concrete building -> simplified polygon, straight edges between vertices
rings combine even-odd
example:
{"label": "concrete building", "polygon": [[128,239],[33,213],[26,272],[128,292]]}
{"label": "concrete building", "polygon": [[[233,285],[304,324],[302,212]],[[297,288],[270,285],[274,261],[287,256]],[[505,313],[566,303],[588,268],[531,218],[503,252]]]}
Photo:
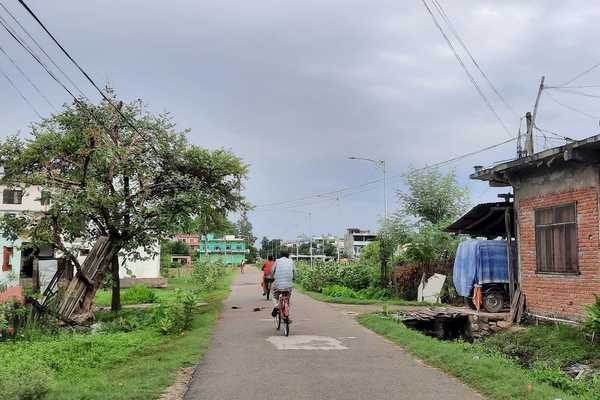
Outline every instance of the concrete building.
{"label": "concrete building", "polygon": [[202,235],[199,247],[199,254],[201,259],[208,258],[212,263],[220,259],[225,263],[234,265],[239,264],[245,259],[247,251],[245,238],[237,238],[233,235],[227,235],[221,238],[215,238],[213,234],[209,233],[206,236]]}
{"label": "concrete building", "polygon": [[191,250],[199,250],[200,246],[200,235],[196,234],[178,234],[172,239],[175,241],[181,241],[187,243]]}
{"label": "concrete building", "polygon": [[371,233],[370,230],[362,230],[358,228],[348,228],[346,233],[344,237],[344,251],[350,259],[355,259],[359,257],[361,251],[368,243],[376,240],[377,233]]}

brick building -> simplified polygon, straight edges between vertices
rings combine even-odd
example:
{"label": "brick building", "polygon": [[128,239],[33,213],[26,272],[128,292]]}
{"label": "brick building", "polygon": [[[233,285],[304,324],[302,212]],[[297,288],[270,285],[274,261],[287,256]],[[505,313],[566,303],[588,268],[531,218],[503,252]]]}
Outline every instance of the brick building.
{"label": "brick building", "polygon": [[486,181],[493,187],[510,186],[514,191],[515,228],[518,247],[518,265],[521,288],[526,298],[526,311],[537,315],[552,316],[575,320],[586,316],[581,303],[590,304],[596,302],[592,293],[600,293],[600,222],[598,216],[600,189],[600,135],[544,151],[476,172],[469,178]]}

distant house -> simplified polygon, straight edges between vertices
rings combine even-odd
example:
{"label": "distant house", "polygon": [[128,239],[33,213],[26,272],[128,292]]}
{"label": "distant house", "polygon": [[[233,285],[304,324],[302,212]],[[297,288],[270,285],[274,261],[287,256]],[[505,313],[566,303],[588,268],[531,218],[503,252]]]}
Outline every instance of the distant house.
{"label": "distant house", "polygon": [[[14,272],[19,278],[18,282],[13,282],[11,286],[18,285],[28,288],[38,289],[43,292],[47,283],[51,280],[57,270],[58,260],[52,248],[36,249],[21,249],[22,244],[27,242],[27,238],[23,237],[13,241],[0,237],[0,247],[3,251],[3,266],[0,271],[0,281],[6,281],[9,271]],[[25,211],[36,213],[48,211],[52,201],[51,194],[37,186],[19,187],[9,188],[0,186],[2,194],[2,204],[0,208],[0,215],[8,214],[14,216]],[[137,249],[142,257],[150,259],[143,261],[127,261],[124,257],[120,257],[120,277],[156,278],[160,277],[160,261],[158,256],[152,256],[141,249]],[[83,249],[78,257],[82,263],[89,250]],[[158,254],[158,242],[153,250]],[[0,167],[0,176],[4,174],[4,169]],[[72,273],[67,273],[67,276],[72,276]]]}
{"label": "distant house", "polygon": [[512,187],[514,191],[515,226],[518,249],[518,266],[522,291],[526,298],[525,305],[527,311],[534,314],[572,319],[580,319],[586,315],[581,303],[592,304],[595,300],[593,293],[600,293],[600,232],[599,209],[600,187],[600,135],[547,150],[475,172],[470,178],[488,182],[491,187]]}
{"label": "distant house", "polygon": [[202,234],[199,247],[199,255],[201,259],[208,258],[212,263],[220,259],[227,264],[237,265],[243,260],[244,260],[247,252],[246,245],[246,240],[243,238],[237,238],[233,235],[227,235],[221,238],[215,238],[214,234],[210,233],[205,236]]}
{"label": "distant house", "polygon": [[343,240],[344,246],[344,251],[350,259],[359,258],[361,250],[371,242],[376,240],[377,234],[375,233],[371,233],[370,230],[362,230],[358,228],[348,228]]}
{"label": "distant house", "polygon": [[176,234],[173,240],[176,241],[180,241],[185,243],[189,246],[191,250],[199,250],[200,246],[200,235],[196,234]]}

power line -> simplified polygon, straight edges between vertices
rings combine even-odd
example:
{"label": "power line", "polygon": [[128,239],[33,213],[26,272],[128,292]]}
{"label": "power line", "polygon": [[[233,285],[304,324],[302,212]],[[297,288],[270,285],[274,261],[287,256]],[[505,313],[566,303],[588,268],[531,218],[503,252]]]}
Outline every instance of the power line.
{"label": "power line", "polygon": [[[356,186],[311,196],[307,196],[302,198],[261,205],[257,205],[253,212],[269,212],[297,208],[320,203],[327,200],[319,196],[335,195],[340,198],[344,198],[356,194],[382,187],[384,181],[380,180],[376,180]],[[514,142],[515,139],[511,139],[467,154],[411,171],[410,173],[438,167],[446,165],[500,146],[509,143]],[[402,180],[405,174],[400,174],[388,178],[388,184]],[[349,191],[351,193],[344,193]]]}
{"label": "power line", "polygon": [[37,87],[27,76],[21,69],[14,61],[5,51],[0,45],[0,50],[11,62],[18,70],[27,80],[35,89],[46,101],[55,111],[57,111],[55,107],[52,104],[41,92]]}
{"label": "power line", "polygon": [[562,106],[566,108],[596,120],[599,120],[600,118],[596,117],[595,117],[584,112],[568,106],[558,101],[551,95],[546,91],[545,94],[550,97],[553,101]]}
{"label": "power line", "polygon": [[[33,42],[37,47],[46,57],[62,74],[77,90],[87,101],[91,103],[85,95],[69,77],[45,51],[33,37],[13,15],[4,5],[0,3],[0,5],[10,16],[27,35]],[[18,34],[17,36],[20,42],[25,43],[25,42]],[[28,45],[27,47],[31,54],[33,51]],[[16,33],[16,32],[13,28],[12,31]]]}
{"label": "power line", "polygon": [[433,0],[434,5],[456,38],[468,55],[473,63],[488,83],[493,90],[506,106],[517,118],[521,118],[510,106],[497,90],[480,67],[465,44],[452,24],[449,19],[442,7],[437,0]]}
{"label": "power line", "polygon": [[557,86],[559,87],[564,86],[568,84],[585,74],[600,66],[600,62],[592,67],[576,76],[575,77],[564,84],[562,85]]}
{"label": "power line", "polygon": [[25,97],[21,92],[10,79],[4,72],[4,71],[0,69],[0,73],[2,73],[2,74],[15,89],[21,96],[24,100],[32,109],[38,116],[41,120],[42,117],[41,116],[33,106]]}
{"label": "power line", "polygon": [[454,54],[462,68],[469,78],[481,97],[498,121],[503,127],[508,134],[514,139],[514,136],[510,132],[504,123],[496,112],[475,80],[466,67],[464,63],[453,46],[451,42],[445,33],[430,9],[425,0],[421,0],[429,13],[435,24],[446,41],[448,46]]}

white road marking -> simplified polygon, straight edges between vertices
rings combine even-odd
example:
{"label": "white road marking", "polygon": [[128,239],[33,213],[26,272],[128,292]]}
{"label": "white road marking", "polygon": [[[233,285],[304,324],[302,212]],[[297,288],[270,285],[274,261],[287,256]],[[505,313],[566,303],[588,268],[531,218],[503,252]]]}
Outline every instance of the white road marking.
{"label": "white road marking", "polygon": [[279,350],[344,350],[349,348],[342,345],[342,344],[339,340],[329,337],[306,335],[296,335],[288,337],[280,336],[272,336],[267,338],[266,340],[272,343]]}

